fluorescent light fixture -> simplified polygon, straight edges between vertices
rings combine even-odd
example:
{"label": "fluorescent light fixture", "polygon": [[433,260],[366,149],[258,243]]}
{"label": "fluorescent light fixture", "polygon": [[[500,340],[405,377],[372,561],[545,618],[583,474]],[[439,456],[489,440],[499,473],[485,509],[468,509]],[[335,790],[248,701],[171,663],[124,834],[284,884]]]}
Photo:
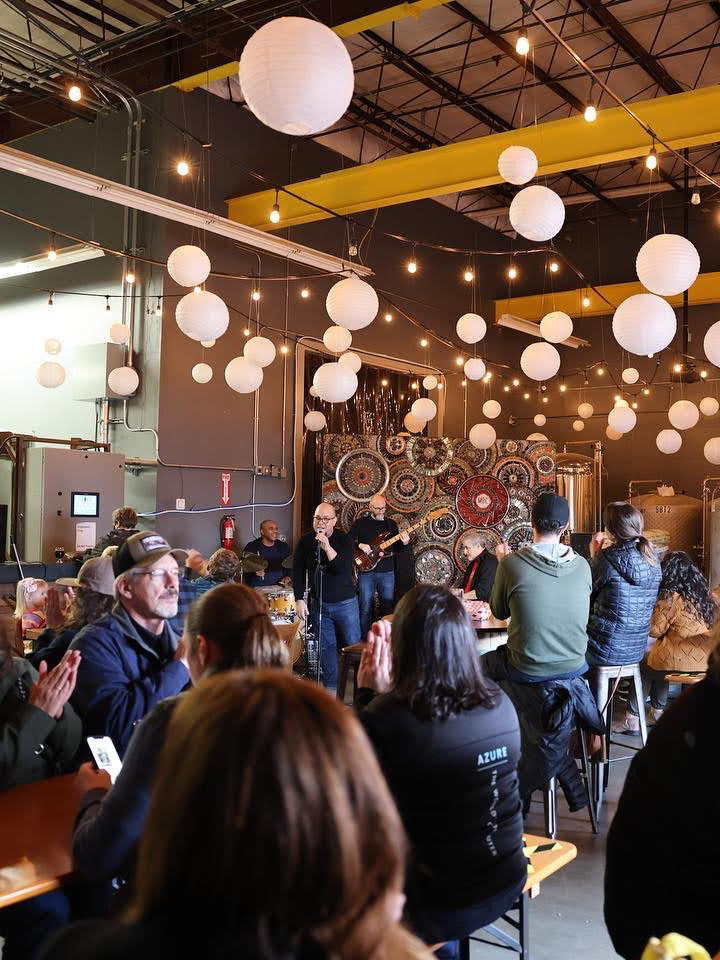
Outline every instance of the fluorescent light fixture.
{"label": "fluorescent light fixture", "polygon": [[56,249],[57,256],[51,260],[45,252],[19,260],[7,261],[0,263],[0,280],[39,272],[103,257],[105,253],[101,248],[81,243]]}
{"label": "fluorescent light fixture", "polygon": [[[539,324],[510,314],[501,314],[497,320],[495,325],[515,330],[529,335],[538,339],[542,339]],[[561,343],[563,345],[575,348],[584,347],[589,347],[590,343],[583,339],[572,336]]]}
{"label": "fluorescent light fixture", "polygon": [[[228,238],[246,246],[329,273],[354,273],[361,276],[371,275],[372,271],[363,265],[338,258],[314,249],[210,213],[48,160],[40,158],[5,145],[0,145],[0,168],[14,172],[86,195],[95,197]],[[59,266],[59,257],[54,266]]]}

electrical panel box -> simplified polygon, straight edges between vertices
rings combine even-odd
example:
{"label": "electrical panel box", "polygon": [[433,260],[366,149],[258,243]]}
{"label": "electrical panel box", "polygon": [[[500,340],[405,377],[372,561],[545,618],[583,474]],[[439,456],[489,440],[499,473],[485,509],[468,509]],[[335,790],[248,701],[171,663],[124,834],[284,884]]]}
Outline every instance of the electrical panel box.
{"label": "electrical panel box", "polygon": [[96,343],[77,347],[72,350],[72,368],[73,374],[71,381],[72,398],[76,400],[95,400],[101,398],[119,399],[120,395],[111,390],[107,382],[108,376],[112,370],[125,365],[125,347],[114,343]]}
{"label": "electrical panel box", "polygon": [[56,549],[62,547],[69,555],[92,545],[112,528],[112,512],[124,504],[125,472],[125,456],[120,454],[47,447],[28,448],[26,456],[25,538],[22,560],[55,563]]}

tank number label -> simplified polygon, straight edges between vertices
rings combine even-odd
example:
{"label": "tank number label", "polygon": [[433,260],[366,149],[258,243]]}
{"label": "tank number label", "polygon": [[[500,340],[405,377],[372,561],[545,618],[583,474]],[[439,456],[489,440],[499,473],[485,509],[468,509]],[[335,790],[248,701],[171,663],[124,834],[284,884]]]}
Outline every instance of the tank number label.
{"label": "tank number label", "polygon": [[660,505],[655,507],[655,512],[659,514],[668,514],[672,512],[672,506],[664,506]]}

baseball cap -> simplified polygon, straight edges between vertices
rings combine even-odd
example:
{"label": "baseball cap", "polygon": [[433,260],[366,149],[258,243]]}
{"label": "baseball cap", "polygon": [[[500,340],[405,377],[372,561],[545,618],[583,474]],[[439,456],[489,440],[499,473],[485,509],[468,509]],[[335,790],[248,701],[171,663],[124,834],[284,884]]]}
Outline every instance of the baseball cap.
{"label": "baseball cap", "polygon": [[532,516],[533,522],[541,520],[563,526],[569,522],[569,508],[568,501],[563,497],[557,494],[549,492],[546,492],[539,495],[532,510]]}
{"label": "baseball cap", "polygon": [[126,539],[111,558],[113,570],[116,577],[135,567],[150,566],[165,555],[170,554],[177,560],[179,564],[184,563],[189,553],[185,550],[172,548],[162,536],[151,531],[145,531],[134,534]]}
{"label": "baseball cap", "polygon": [[75,578],[59,578],[55,583],[63,586],[82,587],[107,596],[114,596],[114,589],[115,575],[113,570],[111,557],[92,557],[83,564]]}

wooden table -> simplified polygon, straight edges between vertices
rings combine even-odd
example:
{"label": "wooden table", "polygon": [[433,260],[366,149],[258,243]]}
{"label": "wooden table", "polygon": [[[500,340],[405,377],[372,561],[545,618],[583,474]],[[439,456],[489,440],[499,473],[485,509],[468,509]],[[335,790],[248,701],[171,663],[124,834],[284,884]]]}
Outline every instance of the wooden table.
{"label": "wooden table", "polygon": [[[66,775],[0,792],[0,908],[22,901],[57,888],[71,876],[74,870],[71,850],[73,827],[79,803],[74,786],[75,775]],[[6,872],[8,867],[20,867],[9,876]]]}
{"label": "wooden table", "polygon": [[472,624],[478,635],[490,631],[499,631],[506,632],[510,621],[509,619],[502,620],[495,617],[491,614],[487,619],[473,619]]}

